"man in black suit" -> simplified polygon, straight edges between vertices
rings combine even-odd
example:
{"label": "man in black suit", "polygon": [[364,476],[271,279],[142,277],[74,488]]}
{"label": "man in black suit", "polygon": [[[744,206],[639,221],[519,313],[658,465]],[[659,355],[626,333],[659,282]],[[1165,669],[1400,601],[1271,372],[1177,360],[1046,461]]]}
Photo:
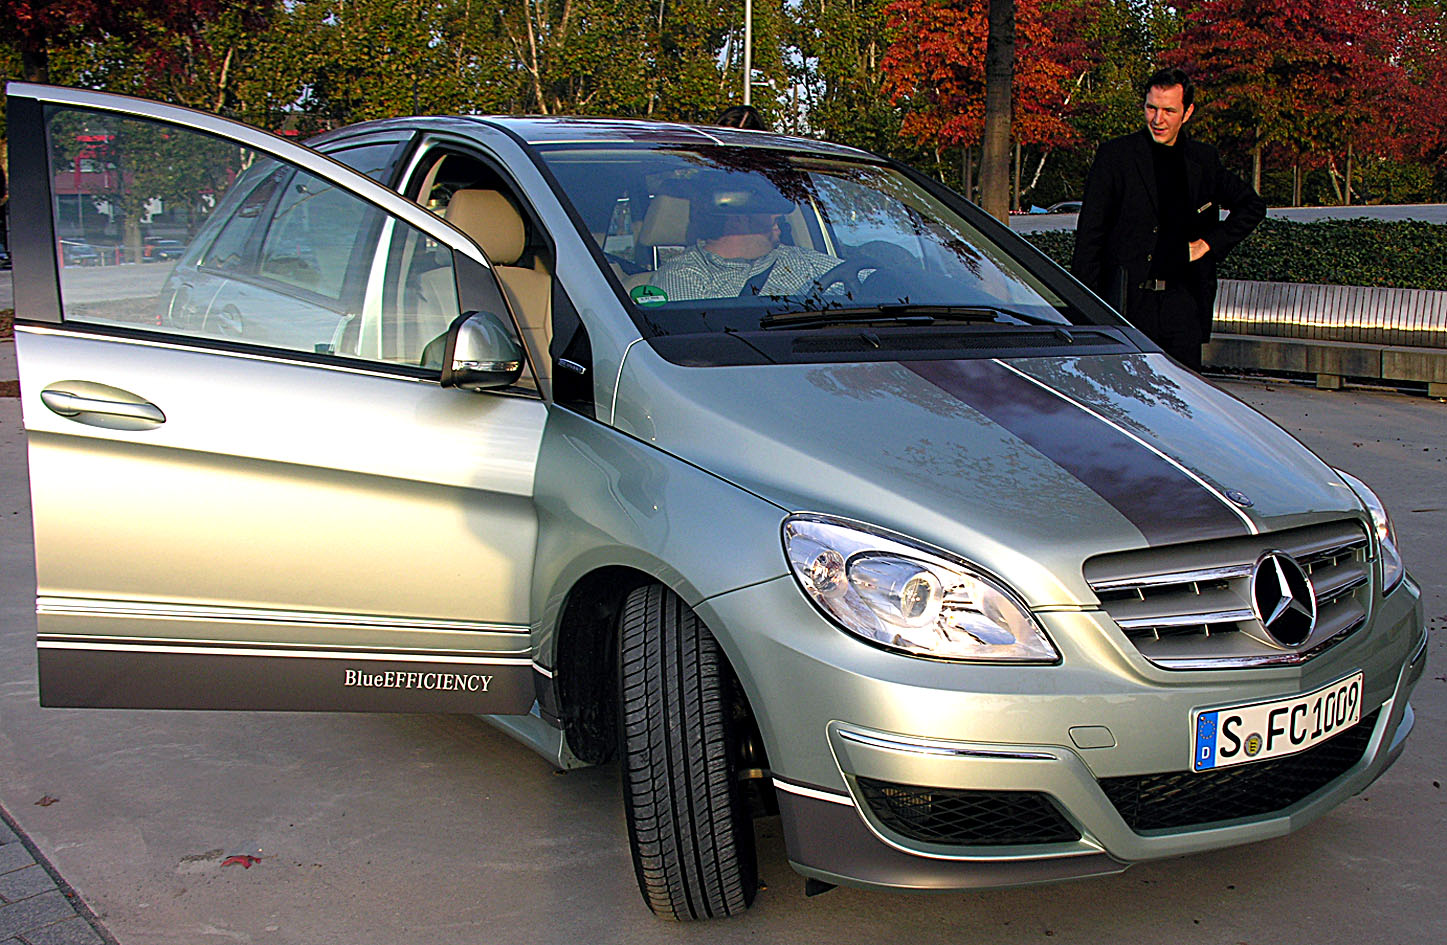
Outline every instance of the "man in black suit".
{"label": "man in black suit", "polygon": [[1101,144],[1089,173],[1077,226],[1072,272],[1172,356],[1195,370],[1201,367],[1201,345],[1209,338],[1216,288],[1216,264],[1265,217],[1266,204],[1250,186],[1222,166],[1216,148],[1190,139],[1183,127],[1194,111],[1194,89],[1189,75],[1178,69],[1162,69],[1149,78],[1145,100],[1146,129]]}

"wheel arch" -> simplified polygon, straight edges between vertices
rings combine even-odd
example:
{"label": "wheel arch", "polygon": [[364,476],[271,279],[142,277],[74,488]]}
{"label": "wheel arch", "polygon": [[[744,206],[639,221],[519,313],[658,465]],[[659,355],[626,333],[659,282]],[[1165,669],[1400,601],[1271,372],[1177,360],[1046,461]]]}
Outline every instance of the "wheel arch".
{"label": "wheel arch", "polygon": [[[690,596],[688,583],[662,580],[656,570],[629,564],[608,564],[595,567],[578,576],[561,598],[550,642],[551,691],[542,704],[563,732],[568,749],[579,761],[597,765],[613,759],[618,743],[617,649],[620,619],[626,598],[636,587],[656,583],[677,595],[697,614],[698,596]],[[755,691],[752,674],[740,672],[736,664],[737,652],[726,636],[699,614],[699,618],[719,642],[721,652],[735,683],[762,759],[768,754],[756,708],[763,695]]]}

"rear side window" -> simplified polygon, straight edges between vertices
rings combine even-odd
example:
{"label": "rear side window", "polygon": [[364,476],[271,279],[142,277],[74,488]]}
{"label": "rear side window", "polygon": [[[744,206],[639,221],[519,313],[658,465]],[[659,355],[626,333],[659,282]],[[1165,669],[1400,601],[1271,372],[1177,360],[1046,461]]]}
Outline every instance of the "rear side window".
{"label": "rear side window", "polygon": [[282,168],[260,175],[260,182],[250,185],[239,181],[237,189],[242,197],[241,204],[233,214],[221,214],[217,222],[223,224],[214,242],[210,243],[200,261],[204,266],[223,271],[240,271],[247,257],[247,245],[258,229],[258,224],[273,198],[278,187],[289,175]]}
{"label": "rear side window", "polygon": [[401,149],[401,142],[384,142],[353,147],[325,152],[332,158],[384,185],[389,185],[395,166],[395,160]]}
{"label": "rear side window", "polygon": [[350,194],[312,175],[298,172],[289,181],[268,224],[265,238],[259,248],[258,272],[261,276],[341,302],[348,284],[348,270],[357,247],[357,238],[373,228],[381,214]]}

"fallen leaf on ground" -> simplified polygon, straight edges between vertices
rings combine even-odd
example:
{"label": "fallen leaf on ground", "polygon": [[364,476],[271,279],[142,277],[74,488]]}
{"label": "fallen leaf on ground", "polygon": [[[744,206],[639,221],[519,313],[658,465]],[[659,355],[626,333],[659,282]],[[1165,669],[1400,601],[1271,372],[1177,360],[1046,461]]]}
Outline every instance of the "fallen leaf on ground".
{"label": "fallen leaf on ground", "polygon": [[47,807],[59,801],[60,799],[47,794],[37,801],[33,803],[37,806]]}
{"label": "fallen leaf on ground", "polygon": [[234,855],[226,858],[220,866],[241,865],[248,870],[251,865],[261,862],[261,857],[246,855]]}

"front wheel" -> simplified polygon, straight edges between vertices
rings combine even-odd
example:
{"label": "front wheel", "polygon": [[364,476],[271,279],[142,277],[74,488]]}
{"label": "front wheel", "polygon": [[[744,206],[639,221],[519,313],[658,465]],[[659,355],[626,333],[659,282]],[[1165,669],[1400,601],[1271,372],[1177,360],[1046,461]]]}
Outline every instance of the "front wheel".
{"label": "front wheel", "polygon": [[758,888],[752,822],[740,791],[729,672],[726,660],[706,626],[675,594],[658,584],[635,589],[626,600],[620,627],[620,691],[623,790],[635,870],[641,891],[652,912],[662,917],[685,920],[736,915],[748,908]]}

